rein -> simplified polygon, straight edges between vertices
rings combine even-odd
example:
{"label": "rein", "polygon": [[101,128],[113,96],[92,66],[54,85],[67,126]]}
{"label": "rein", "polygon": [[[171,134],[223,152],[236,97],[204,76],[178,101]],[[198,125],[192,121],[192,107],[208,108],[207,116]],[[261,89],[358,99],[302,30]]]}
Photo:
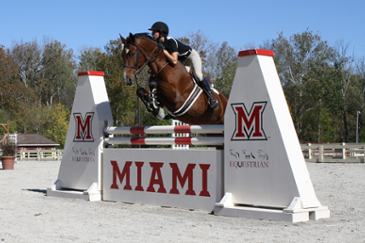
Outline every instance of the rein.
{"label": "rein", "polygon": [[[136,65],[134,66],[123,65],[123,68],[127,67],[131,68],[136,69],[135,74],[136,80],[138,80],[138,76],[147,65],[156,61],[157,58],[161,52],[161,51],[160,47],[158,53],[156,53],[156,55],[152,57],[152,56],[158,47],[157,43],[156,46],[153,50],[149,56],[147,56],[139,46],[137,42],[135,40],[135,43],[127,45],[126,46],[126,47],[130,45],[136,46],[137,50],[137,58]],[[144,64],[139,68],[138,66],[139,60],[139,53],[143,53],[142,54],[146,60]],[[168,62],[166,62],[166,64],[154,75],[157,76],[168,64]],[[137,86],[139,86],[138,83],[137,81]]]}

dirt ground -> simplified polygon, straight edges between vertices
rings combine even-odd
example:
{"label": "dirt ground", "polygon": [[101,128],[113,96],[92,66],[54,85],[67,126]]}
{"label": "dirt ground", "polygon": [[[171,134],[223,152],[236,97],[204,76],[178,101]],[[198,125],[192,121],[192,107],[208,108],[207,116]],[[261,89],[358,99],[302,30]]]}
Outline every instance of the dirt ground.
{"label": "dirt ground", "polygon": [[107,202],[89,202],[77,199],[66,199],[46,196],[46,189],[51,186],[57,178],[60,162],[50,161],[45,162],[29,161],[16,164],[14,170],[2,170],[0,165],[0,242],[365,242],[365,164],[340,164],[306,163],[308,167],[317,196],[322,205],[328,206],[331,211],[331,218],[298,223],[293,223],[252,219],[215,216],[203,211],[191,211],[184,209],[172,208],[144,205]]}

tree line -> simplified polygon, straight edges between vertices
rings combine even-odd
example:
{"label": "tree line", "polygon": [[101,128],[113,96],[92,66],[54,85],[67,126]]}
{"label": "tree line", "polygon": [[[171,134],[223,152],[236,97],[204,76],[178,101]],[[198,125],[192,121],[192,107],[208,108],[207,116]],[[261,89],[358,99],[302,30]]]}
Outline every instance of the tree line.
{"label": "tree line", "polygon": [[[50,38],[45,38],[40,42],[36,40],[28,42],[13,42],[11,47],[0,46],[0,123],[10,122],[11,132],[41,134],[64,146],[77,82],[77,72],[92,70],[105,72],[105,81],[115,126],[156,125],[166,124],[170,122],[156,119],[141,105],[139,110],[135,87],[125,86],[123,79],[123,62],[121,58],[122,46],[119,39],[110,40],[103,49],[92,47],[83,47],[78,56],[64,44]],[[364,107],[365,91],[365,57],[355,57],[343,39],[331,46],[317,33],[307,30],[286,38],[282,32],[274,39],[265,41],[260,46],[244,45],[241,49],[261,48],[275,51],[274,59],[297,133],[300,141],[315,142],[355,142],[357,126],[360,140],[365,141],[362,125],[362,112]],[[238,50],[226,42],[216,43],[212,41],[200,31],[178,38],[197,50],[201,56],[203,64],[203,73],[214,81],[215,87],[225,93],[229,94],[237,66]],[[147,69],[140,77],[140,82],[145,85],[149,75]]]}

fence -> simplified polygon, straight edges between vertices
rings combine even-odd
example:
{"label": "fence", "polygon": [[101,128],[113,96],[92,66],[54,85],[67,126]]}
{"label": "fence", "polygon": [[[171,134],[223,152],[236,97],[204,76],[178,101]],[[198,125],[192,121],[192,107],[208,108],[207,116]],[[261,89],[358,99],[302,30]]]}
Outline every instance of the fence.
{"label": "fence", "polygon": [[[354,162],[365,163],[365,144],[354,143],[352,144],[339,143],[337,144],[301,144],[301,148],[306,162],[330,162],[334,163],[339,162],[346,162],[350,163]],[[19,150],[18,152],[17,159],[20,161],[34,160],[38,161],[47,160],[62,160],[63,150]]]}
{"label": "fence", "polygon": [[18,150],[17,155],[18,162],[19,161],[28,161],[32,160],[41,161],[58,160],[62,160],[63,150]]}
{"label": "fence", "polygon": [[337,144],[313,144],[301,145],[302,151],[306,162],[330,162],[334,163],[339,162],[357,162],[364,163],[365,144],[353,143],[351,144],[339,143]]}

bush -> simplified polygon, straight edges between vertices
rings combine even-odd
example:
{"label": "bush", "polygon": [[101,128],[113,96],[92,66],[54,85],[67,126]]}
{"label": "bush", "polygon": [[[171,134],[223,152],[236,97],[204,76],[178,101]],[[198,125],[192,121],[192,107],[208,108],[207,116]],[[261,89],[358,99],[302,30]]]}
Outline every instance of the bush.
{"label": "bush", "polygon": [[0,145],[2,152],[2,156],[15,156],[17,148],[17,145],[13,142],[5,142],[5,140],[2,144],[1,142]]}

